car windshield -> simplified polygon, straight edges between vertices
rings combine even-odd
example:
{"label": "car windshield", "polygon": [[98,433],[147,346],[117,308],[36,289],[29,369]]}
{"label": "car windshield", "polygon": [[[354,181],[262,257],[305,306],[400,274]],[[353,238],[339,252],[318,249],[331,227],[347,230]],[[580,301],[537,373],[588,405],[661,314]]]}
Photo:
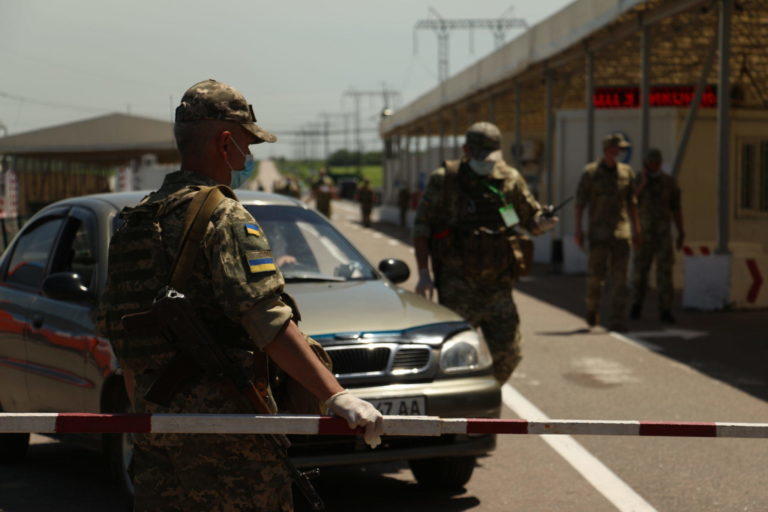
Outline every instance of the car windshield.
{"label": "car windshield", "polygon": [[377,274],[360,253],[332,226],[315,212],[292,206],[268,206],[244,205],[266,232],[275,259],[283,274],[286,282],[313,281],[340,281],[377,279]]}

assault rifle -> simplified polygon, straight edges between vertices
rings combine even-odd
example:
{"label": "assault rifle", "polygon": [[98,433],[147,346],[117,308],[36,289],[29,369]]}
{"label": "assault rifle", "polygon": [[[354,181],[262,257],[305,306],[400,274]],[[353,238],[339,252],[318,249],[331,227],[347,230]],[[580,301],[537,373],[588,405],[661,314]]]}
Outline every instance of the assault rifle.
{"label": "assault rifle", "polygon": [[570,196],[558,205],[557,206],[549,205],[543,208],[542,215],[547,218],[551,218],[554,217],[555,213],[561,209],[573,199],[573,196]]}
{"label": "assault rifle", "polygon": [[[163,335],[179,352],[162,372],[150,389],[145,398],[161,405],[169,404],[178,388],[189,376],[205,373],[230,385],[233,389],[233,394],[238,397],[244,405],[258,414],[271,414],[270,408],[250,378],[240,366],[232,361],[194,312],[193,306],[185,296],[171,287],[163,287],[149,311],[124,316],[121,321],[128,332],[144,331]],[[300,472],[286,454],[290,443],[285,435],[266,434],[265,438],[273,445],[298,488],[315,511],[325,511],[323,503],[307,476],[315,472]]]}

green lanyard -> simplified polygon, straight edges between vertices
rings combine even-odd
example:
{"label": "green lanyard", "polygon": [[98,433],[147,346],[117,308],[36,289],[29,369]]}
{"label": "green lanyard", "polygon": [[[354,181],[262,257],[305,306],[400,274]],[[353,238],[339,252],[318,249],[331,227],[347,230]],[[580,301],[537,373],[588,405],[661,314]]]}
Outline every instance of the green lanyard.
{"label": "green lanyard", "polygon": [[508,202],[507,203],[506,197],[503,193],[503,192],[493,185],[488,182],[484,180],[483,179],[483,184],[491,191],[497,195],[501,200],[504,206],[507,206]]}
{"label": "green lanyard", "polygon": [[503,206],[499,208],[499,212],[507,228],[511,228],[521,222],[513,205],[508,204],[506,197],[501,190],[484,180],[483,183],[488,189],[494,193],[501,199]]}

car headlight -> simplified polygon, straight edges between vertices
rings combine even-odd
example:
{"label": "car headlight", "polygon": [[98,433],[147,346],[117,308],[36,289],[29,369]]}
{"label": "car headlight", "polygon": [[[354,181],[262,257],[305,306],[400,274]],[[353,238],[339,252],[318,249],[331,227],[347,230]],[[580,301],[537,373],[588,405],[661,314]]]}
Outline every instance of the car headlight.
{"label": "car headlight", "polygon": [[447,373],[453,373],[486,369],[492,365],[492,357],[480,330],[466,330],[458,333],[451,337],[443,344],[440,356],[440,368]]}

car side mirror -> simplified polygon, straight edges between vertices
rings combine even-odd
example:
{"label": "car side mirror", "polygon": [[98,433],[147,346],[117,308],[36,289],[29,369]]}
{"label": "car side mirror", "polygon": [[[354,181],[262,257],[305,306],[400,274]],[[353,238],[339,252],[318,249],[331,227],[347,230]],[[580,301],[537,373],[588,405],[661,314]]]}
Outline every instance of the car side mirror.
{"label": "car side mirror", "polygon": [[407,280],[410,276],[410,271],[408,265],[404,262],[397,259],[390,258],[382,260],[379,264],[378,269],[392,282],[395,284],[401,283]]}
{"label": "car side mirror", "polygon": [[43,295],[51,299],[75,302],[88,302],[93,300],[93,295],[83,284],[79,274],[72,272],[60,272],[49,275],[43,283],[42,289]]}

